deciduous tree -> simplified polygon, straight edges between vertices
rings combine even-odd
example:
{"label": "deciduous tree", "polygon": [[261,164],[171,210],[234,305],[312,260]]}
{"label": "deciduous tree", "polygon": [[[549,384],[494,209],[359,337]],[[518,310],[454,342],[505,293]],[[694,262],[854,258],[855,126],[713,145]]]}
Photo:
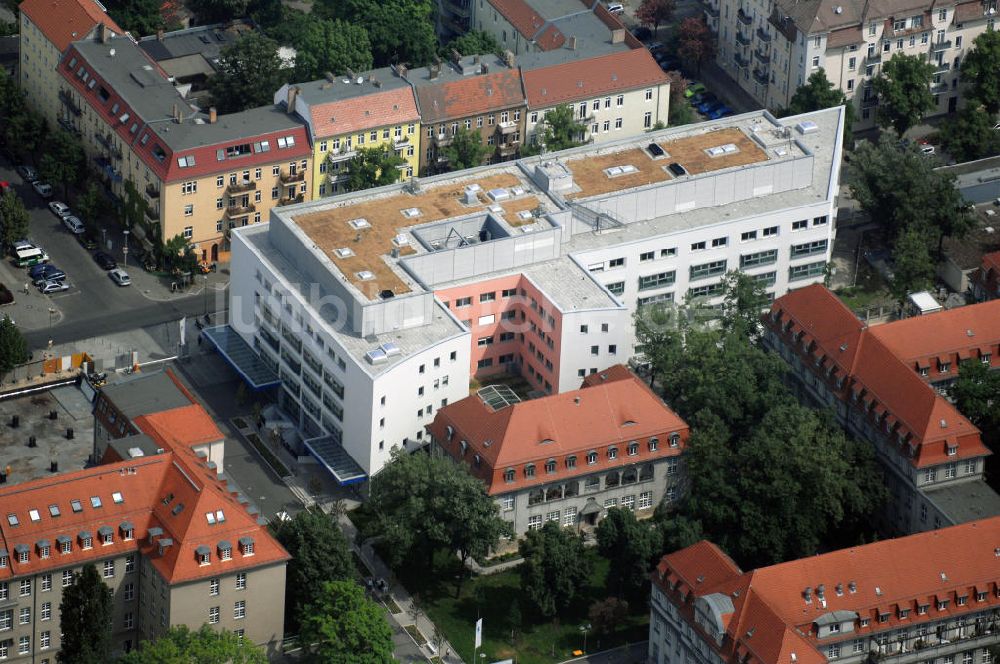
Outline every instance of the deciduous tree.
{"label": "deciduous tree", "polygon": [[492,35],[482,30],[472,30],[448,42],[444,50],[443,57],[450,58],[453,51],[458,51],[462,56],[474,55],[497,54],[501,52],[502,47]]}
{"label": "deciduous tree", "polygon": [[160,12],[161,4],[158,0],[112,0],[107,3],[108,13],[120,27],[138,37],[153,34],[159,29],[164,27]]}
{"label": "deciduous tree", "polygon": [[1000,111],[1000,31],[988,30],[979,35],[973,42],[973,46],[967,53],[961,65],[962,82],[966,87],[967,98],[981,103],[992,117]]}
{"label": "deciduous tree", "polygon": [[103,215],[108,210],[107,200],[100,190],[97,184],[92,181],[87,184],[85,189],[76,199],[74,203],[74,207],[78,217],[80,218],[88,229],[93,229],[97,218]]}
{"label": "deciduous tree", "polygon": [[588,611],[588,618],[595,633],[599,635],[609,635],[614,633],[622,622],[628,617],[629,607],[629,602],[613,596],[592,603]]}
{"label": "deciduous tree", "polygon": [[894,244],[892,253],[894,265],[890,289],[897,301],[902,303],[909,293],[925,290],[932,285],[935,271],[935,263],[931,256],[931,240],[920,227],[910,227],[899,234]]}
{"label": "deciduous tree", "polygon": [[684,95],[688,82],[683,79],[678,72],[671,72],[672,78],[670,92],[669,122],[670,126],[679,126],[695,122],[697,118],[691,105],[688,100]]}
{"label": "deciduous tree", "polygon": [[400,178],[401,172],[398,167],[405,164],[405,160],[397,155],[387,144],[374,147],[368,148],[358,148],[356,154],[348,161],[348,179],[344,184],[346,191],[356,191],[373,187],[396,183]]}
{"label": "deciduous tree", "polygon": [[27,236],[29,223],[29,216],[20,197],[14,190],[10,189],[4,193],[0,201],[0,228],[2,228],[0,251],[10,246],[14,241],[23,239]]}
{"label": "deciduous tree", "polygon": [[635,12],[635,18],[644,25],[653,27],[654,32],[658,32],[659,25],[667,23],[672,19],[676,5],[675,0],[643,0]]}
{"label": "deciduous tree", "polygon": [[296,50],[295,69],[297,80],[311,80],[323,77],[326,72],[342,74],[348,71],[360,72],[372,69],[373,59],[367,31],[364,27],[340,20],[317,20],[302,14],[298,14],[301,18],[297,20],[289,42]]}
{"label": "deciduous tree", "polygon": [[943,237],[961,237],[974,225],[974,218],[968,212],[966,203],[954,185],[955,175],[934,169],[932,163],[912,148],[901,148],[889,137],[883,136],[877,144],[863,144],[856,149],[848,171],[848,181],[852,196],[872,219],[882,224],[891,238],[895,239],[906,227],[918,227],[938,240],[939,251]]}
{"label": "deciduous tree", "polygon": [[394,663],[393,652],[392,630],[387,623],[384,610],[366,597],[363,589],[355,581],[328,581],[321,586],[315,602],[307,606],[303,614],[300,640],[309,657],[309,661],[319,664],[389,664]]}
{"label": "deciduous tree", "polygon": [[113,606],[112,592],[103,582],[93,564],[86,564],[80,572],[74,573],[72,585],[63,589],[60,612],[61,645],[55,660],[61,664],[105,664],[111,661]]}
{"label": "deciduous tree", "polygon": [[926,61],[922,56],[909,55],[897,51],[889,61],[882,64],[882,70],[872,81],[873,88],[879,99],[877,119],[880,126],[893,128],[899,137],[903,137],[908,129],[919,122],[927,112],[934,108],[935,99],[929,88],[934,71],[934,65]]}
{"label": "deciduous tree", "polygon": [[523,595],[540,615],[550,618],[570,605],[581,593],[591,572],[592,564],[586,553],[581,536],[564,529],[555,522],[549,521],[540,529],[529,531],[518,549],[524,561],[519,567]]}
{"label": "deciduous tree", "polygon": [[143,641],[138,648],[124,655],[115,662],[122,664],[267,664],[268,660],[264,652],[249,640],[242,640],[227,630],[217,630],[204,624],[196,632],[183,625],[172,626],[162,636],[150,641]]}
{"label": "deciduous tree", "polygon": [[278,43],[256,32],[251,32],[223,49],[220,56],[219,71],[209,79],[209,86],[214,102],[220,113],[230,113],[272,104],[274,91],[280,87],[282,82],[281,60],[278,55]]}
{"label": "deciduous tree", "polygon": [[12,369],[28,360],[29,355],[26,342],[13,320],[6,313],[0,319],[0,380],[7,375]]}
{"label": "deciduous tree", "polygon": [[481,165],[488,152],[491,148],[483,143],[482,136],[479,131],[466,129],[464,127],[459,129],[453,137],[451,143],[443,148],[442,153],[447,157],[449,170],[457,170],[469,168]]}
{"label": "deciduous tree", "polygon": [[304,607],[317,601],[324,581],[349,580],[353,575],[353,567],[348,543],[343,533],[333,518],[317,509],[307,509],[298,513],[290,520],[277,522],[273,527],[274,536],[282,544],[292,557],[287,567],[285,596],[286,608],[286,624],[292,632],[297,631]]}
{"label": "deciduous tree", "polygon": [[45,121],[41,115],[27,112],[18,112],[8,118],[4,131],[7,148],[11,150],[18,159],[23,160],[28,157],[34,160],[35,156],[43,150],[48,134],[48,128]]}
{"label": "deciduous tree", "polygon": [[[955,118],[941,125],[939,132],[940,141],[944,149],[959,162],[970,161],[1000,154],[1000,131],[993,129],[997,121],[981,109],[970,104],[959,110]],[[983,33],[987,34],[1000,34],[1000,33]]]}
{"label": "deciduous tree", "polygon": [[984,441],[996,452],[1000,441],[1000,371],[993,370],[977,358],[962,362],[959,367],[958,379],[949,387],[949,394],[954,400],[958,410],[982,431]]}
{"label": "deciduous tree", "polygon": [[429,63],[434,57],[438,48],[432,15],[433,7],[429,0],[319,0],[314,4],[312,14],[317,17],[339,19],[363,26],[368,33],[376,66],[386,66],[392,63],[407,63],[411,66],[420,66]]}
{"label": "deciduous tree", "polygon": [[820,68],[811,74],[806,83],[798,88],[789,103],[788,114],[800,114],[844,105],[845,113],[844,131],[845,139],[852,136],[852,129],[855,118],[855,109],[853,104],[847,100],[845,93],[828,80],[824,69]]}
{"label": "deciduous tree", "polygon": [[85,175],[86,156],[81,141],[74,135],[63,129],[59,129],[50,138],[44,153],[39,162],[38,172],[41,178],[53,184],[62,186],[64,198],[68,199],[70,186],[80,183]]}
{"label": "deciduous tree", "polygon": [[633,511],[619,508],[612,508],[600,522],[596,534],[599,553],[610,562],[606,580],[608,592],[616,598],[624,598],[640,600],[648,593],[649,573],[655,559],[660,552],[662,542],[660,532],[651,526],[650,522],[638,522]]}
{"label": "deciduous tree", "polygon": [[383,538],[390,565],[415,564],[431,569],[434,553],[439,550],[457,551],[464,557],[482,554],[498,544],[500,536],[509,532],[499,513],[498,505],[486,493],[483,483],[471,475],[464,466],[454,463],[450,459],[426,454],[395,451],[391,460],[372,480],[369,505],[374,517],[371,532]]}
{"label": "deciduous tree", "polygon": [[188,7],[197,15],[200,24],[208,24],[228,21],[246,16],[248,8],[248,0],[190,0]]}
{"label": "deciduous tree", "polygon": [[584,128],[577,120],[572,106],[564,104],[547,111],[544,117],[544,125],[541,136],[537,139],[539,143],[543,143],[547,152],[557,151],[581,145],[581,139]]}
{"label": "deciduous tree", "polygon": [[724,294],[722,308],[722,326],[724,330],[746,338],[754,343],[758,341],[762,333],[761,316],[768,306],[768,297],[762,285],[754,276],[734,270],[727,274],[724,281]]}
{"label": "deciduous tree", "polygon": [[685,18],[681,23],[677,31],[677,55],[683,60],[695,66],[695,70],[699,73],[702,63],[713,58],[716,52],[716,39],[705,20],[703,16]]}

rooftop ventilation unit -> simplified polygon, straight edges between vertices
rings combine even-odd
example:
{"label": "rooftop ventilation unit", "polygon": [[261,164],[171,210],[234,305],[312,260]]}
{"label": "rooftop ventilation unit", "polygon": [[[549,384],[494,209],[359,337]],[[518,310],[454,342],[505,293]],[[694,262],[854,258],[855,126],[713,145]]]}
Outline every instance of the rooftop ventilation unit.
{"label": "rooftop ventilation unit", "polygon": [[335,256],[341,259],[345,259],[354,256],[355,254],[353,250],[347,247],[341,247],[334,250]]}
{"label": "rooftop ventilation unit", "polygon": [[400,247],[405,247],[410,245],[410,241],[407,235],[402,233],[395,236],[392,241],[395,246]]}
{"label": "rooftop ventilation unit", "polygon": [[787,156],[788,152],[785,148],[782,148],[778,147],[780,148],[775,148],[773,151],[775,155],[779,157],[783,157]]}
{"label": "rooftop ventilation unit", "polygon": [[362,281],[372,281],[375,277],[374,273],[368,270],[363,270],[356,273],[356,277]]}
{"label": "rooftop ventilation unit", "polygon": [[401,354],[401,349],[393,342],[386,342],[380,345],[380,349],[384,352],[387,357],[393,357]]}
{"label": "rooftop ventilation unit", "polygon": [[421,215],[420,208],[412,207],[401,210],[404,217],[411,219],[417,217]]}
{"label": "rooftop ventilation unit", "polygon": [[532,219],[533,215],[530,210],[521,210],[517,215],[519,219],[526,221]]}
{"label": "rooftop ventilation unit", "polygon": [[510,191],[513,196],[520,196],[525,195],[526,191],[523,187],[519,186],[514,186],[516,187],[512,187]]}
{"label": "rooftop ventilation unit", "polygon": [[612,178],[637,172],[638,170],[634,165],[628,164],[620,166],[613,166],[603,170],[607,177]]}
{"label": "rooftop ventilation unit", "polygon": [[497,202],[510,199],[512,194],[506,189],[501,188],[497,188],[489,191],[488,195],[492,200]]}
{"label": "rooftop ventilation unit", "polygon": [[812,134],[818,132],[818,127],[815,122],[807,120],[796,124],[796,129],[800,134],[805,135]]}
{"label": "rooftop ventilation unit", "polygon": [[479,185],[466,186],[463,192],[462,200],[461,202],[466,205],[479,205],[478,193],[480,189]]}
{"label": "rooftop ventilation unit", "polygon": [[369,363],[374,365],[384,363],[387,361],[387,355],[381,348],[377,348],[367,351],[365,354],[366,359]]}
{"label": "rooftop ventilation unit", "polygon": [[717,157],[738,152],[736,144],[730,143],[705,149],[705,152],[711,157]]}
{"label": "rooftop ventilation unit", "polygon": [[367,219],[363,218],[358,218],[356,219],[351,219],[348,223],[352,229],[358,230],[370,228],[371,226]]}

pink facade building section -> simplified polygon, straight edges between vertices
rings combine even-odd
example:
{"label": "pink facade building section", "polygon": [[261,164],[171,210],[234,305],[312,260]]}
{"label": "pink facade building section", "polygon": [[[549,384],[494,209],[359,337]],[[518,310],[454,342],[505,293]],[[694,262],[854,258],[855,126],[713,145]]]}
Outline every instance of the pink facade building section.
{"label": "pink facade building section", "polygon": [[438,290],[434,293],[471,332],[470,374],[477,379],[505,372],[518,372],[539,391],[555,393],[568,387],[559,385],[559,367],[562,332],[562,313],[546,294],[522,273]]}

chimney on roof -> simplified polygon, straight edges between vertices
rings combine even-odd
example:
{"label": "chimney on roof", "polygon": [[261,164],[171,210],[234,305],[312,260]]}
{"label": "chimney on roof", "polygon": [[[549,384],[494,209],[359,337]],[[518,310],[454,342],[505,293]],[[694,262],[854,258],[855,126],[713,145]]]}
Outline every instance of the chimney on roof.
{"label": "chimney on roof", "polygon": [[398,76],[403,79],[406,79],[408,70],[405,64],[399,64],[395,67],[395,71]]}
{"label": "chimney on roof", "polygon": [[110,32],[105,24],[102,22],[98,24],[97,33],[98,39],[100,43],[108,43],[110,36]]}
{"label": "chimney on roof", "polygon": [[432,81],[437,78],[440,72],[440,64],[433,64],[428,66],[429,77]]}
{"label": "chimney on roof", "polygon": [[514,68],[516,65],[516,58],[513,52],[509,50],[505,50],[503,55],[505,64],[510,68]]}
{"label": "chimney on roof", "polygon": [[352,80],[356,78],[355,74],[351,68],[347,68],[347,74],[346,74],[348,79]]}
{"label": "chimney on roof", "polygon": [[456,49],[452,49],[450,54],[451,58],[454,63],[459,64],[461,60],[461,53]]}
{"label": "chimney on roof", "polygon": [[287,111],[290,114],[295,113],[296,101],[299,91],[298,86],[289,86],[287,92],[287,97],[286,101]]}
{"label": "chimney on roof", "polygon": [[940,427],[943,428],[947,428],[947,420],[942,418],[940,421]]}
{"label": "chimney on roof", "polygon": [[619,28],[611,31],[611,43],[614,44],[623,43],[625,39],[625,34],[626,32],[624,28]]}
{"label": "chimney on roof", "polygon": [[161,42],[164,40],[165,32],[162,28],[157,30],[156,35],[157,40]]}
{"label": "chimney on roof", "polygon": [[177,104],[175,102],[172,107],[172,118],[176,123],[180,123],[180,112]]}
{"label": "chimney on roof", "polygon": [[209,108],[209,116],[208,120],[209,124],[215,124],[217,121],[217,108],[213,106]]}
{"label": "chimney on roof", "polygon": [[372,77],[372,85],[373,85],[377,88],[381,88],[382,86],[382,81],[379,80],[373,76]]}
{"label": "chimney on roof", "polygon": [[574,35],[569,38],[568,47],[571,50],[576,50],[577,48],[577,37]]}
{"label": "chimney on roof", "polygon": [[325,80],[331,83],[335,83],[336,78],[332,72],[328,71],[323,74],[325,75],[324,76]]}
{"label": "chimney on roof", "polygon": [[483,62],[481,65],[480,73],[483,74],[488,74],[489,72],[489,67],[487,63]]}

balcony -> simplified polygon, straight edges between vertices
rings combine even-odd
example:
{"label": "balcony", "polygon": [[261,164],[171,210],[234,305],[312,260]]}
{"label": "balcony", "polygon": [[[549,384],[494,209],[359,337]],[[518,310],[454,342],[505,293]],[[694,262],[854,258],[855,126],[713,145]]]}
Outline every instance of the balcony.
{"label": "balcony", "polygon": [[154,222],[159,222],[159,213],[157,209],[153,206],[146,205],[144,212],[145,216],[149,221]]}
{"label": "balcony", "polygon": [[438,147],[445,147],[451,144],[454,138],[452,135],[445,133],[439,133],[434,135],[432,139],[433,144]]}
{"label": "balcony", "polygon": [[932,83],[930,86],[930,91],[934,94],[941,94],[949,90],[949,85],[945,82],[940,82],[938,83]]}
{"label": "balcony", "polygon": [[256,209],[255,204],[249,203],[244,205],[230,206],[225,209],[225,214],[229,219],[233,219],[243,217],[253,213]]}
{"label": "balcony", "polygon": [[769,65],[771,59],[769,55],[763,52],[759,48],[754,51],[754,57],[760,62],[765,65]]}
{"label": "balcony", "polygon": [[65,118],[59,118],[58,121],[61,127],[66,131],[78,137],[82,137],[82,132],[71,122]]}
{"label": "balcony", "polygon": [[749,64],[749,59],[742,57],[740,53],[736,52],[738,53],[734,53],[734,60],[739,68],[743,69],[748,68]]}
{"label": "balcony", "polygon": [[753,20],[751,16],[745,12],[741,6],[737,13],[737,17],[738,21],[744,25],[749,26],[751,25]]}
{"label": "balcony", "polygon": [[60,90],[59,97],[65,106],[76,116],[80,116],[82,112],[80,107],[73,99],[70,93],[65,90]]}
{"label": "balcony", "polygon": [[279,206],[289,205],[304,202],[304,194],[300,193],[293,197],[287,197],[281,198],[278,202]]}
{"label": "balcony", "polygon": [[501,122],[498,124],[497,131],[502,135],[508,135],[512,134],[516,132],[518,128],[517,122],[507,121],[509,122]]}
{"label": "balcony", "polygon": [[329,153],[327,158],[329,162],[333,163],[347,160],[352,158],[357,154],[355,149],[349,147],[344,148],[335,148]]}
{"label": "balcony", "polygon": [[402,136],[397,138],[393,138],[393,150],[400,150],[406,148],[410,143],[409,136]]}
{"label": "balcony", "polygon": [[720,16],[720,9],[716,6],[709,5],[705,8],[705,12],[712,18],[718,19]]}
{"label": "balcony", "polygon": [[939,40],[931,44],[931,52],[936,52],[946,50],[952,47],[952,40]]}
{"label": "balcony", "polygon": [[122,160],[122,152],[114,143],[110,135],[106,135],[98,133],[96,137],[97,142],[102,146],[107,149],[109,156],[113,157],[118,160]]}
{"label": "balcony", "polygon": [[865,64],[867,65],[880,63],[882,60],[882,53],[879,51],[875,51],[877,52],[867,54],[864,59]]}
{"label": "balcony", "polygon": [[282,183],[302,182],[305,178],[305,171],[301,170],[298,170],[294,173],[282,171],[279,178]]}
{"label": "balcony", "polygon": [[501,143],[497,145],[497,149],[500,154],[504,156],[509,156],[515,154],[519,147],[519,141],[509,141],[505,143]]}
{"label": "balcony", "polygon": [[230,183],[227,188],[227,192],[230,194],[236,194],[249,191],[253,191],[257,189],[257,182],[248,180],[246,181],[239,181],[235,183]]}
{"label": "balcony", "polygon": [[147,197],[154,199],[158,199],[160,196],[160,192],[158,188],[151,184],[147,184],[145,190]]}
{"label": "balcony", "polygon": [[750,35],[746,35],[741,31],[737,31],[736,36],[736,42],[742,46],[749,46],[751,43],[751,39]]}
{"label": "balcony", "polygon": [[943,656],[963,651],[970,651],[978,648],[993,646],[996,642],[996,636],[988,630],[981,630],[966,626],[967,635],[949,639],[940,639],[932,635],[925,637],[919,641],[924,644],[918,648],[915,641],[904,649],[899,643],[891,643],[884,646],[873,646],[871,654],[881,659],[885,659],[895,664],[912,664],[925,661],[932,662]]}
{"label": "balcony", "polygon": [[951,68],[951,62],[939,62],[941,63],[934,62],[934,73],[937,74],[949,72]]}
{"label": "balcony", "polygon": [[465,17],[470,17],[470,4],[469,0],[444,0],[444,6],[446,10],[455,15]]}
{"label": "balcony", "polygon": [[753,71],[753,77],[755,81],[762,85],[767,85],[769,81],[768,76],[766,72],[755,68]]}
{"label": "balcony", "polygon": [[758,27],[756,34],[759,40],[763,42],[768,44],[772,41],[772,37],[770,33],[766,32],[762,27]]}

